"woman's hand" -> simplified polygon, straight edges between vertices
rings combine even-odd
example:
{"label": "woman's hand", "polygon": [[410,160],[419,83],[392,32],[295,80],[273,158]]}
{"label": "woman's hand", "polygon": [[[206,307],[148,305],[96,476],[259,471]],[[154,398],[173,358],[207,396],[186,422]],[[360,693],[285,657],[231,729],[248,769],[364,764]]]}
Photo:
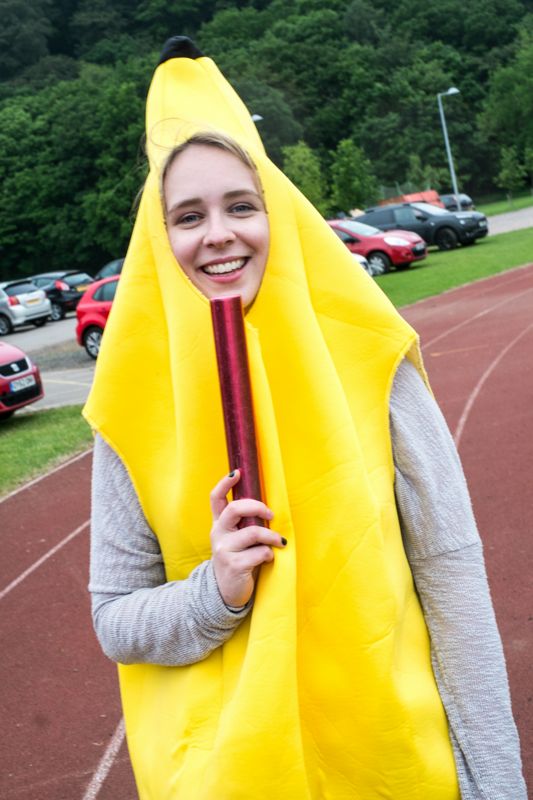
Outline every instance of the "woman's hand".
{"label": "woman's hand", "polygon": [[257,526],[250,526],[239,529],[238,524],[243,517],[258,517],[267,521],[273,519],[273,513],[263,502],[251,499],[242,499],[228,502],[227,495],[240,479],[239,469],[235,471],[216,484],[210,496],[213,519],[213,526],[211,532],[212,559],[214,571],[220,593],[226,606],[240,607],[245,605],[253,594],[257,567],[274,559],[273,547],[283,548],[287,544],[286,539],[265,527]]}

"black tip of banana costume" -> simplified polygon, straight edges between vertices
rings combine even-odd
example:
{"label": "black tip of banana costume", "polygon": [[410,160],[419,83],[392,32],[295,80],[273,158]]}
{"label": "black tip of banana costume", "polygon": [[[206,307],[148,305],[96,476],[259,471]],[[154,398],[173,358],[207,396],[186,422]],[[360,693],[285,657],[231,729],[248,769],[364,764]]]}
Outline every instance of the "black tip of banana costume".
{"label": "black tip of banana costume", "polygon": [[185,36],[175,36],[168,39],[163,46],[158,64],[159,65],[173,58],[187,58],[194,59],[202,57],[203,54],[197,47],[191,39]]}

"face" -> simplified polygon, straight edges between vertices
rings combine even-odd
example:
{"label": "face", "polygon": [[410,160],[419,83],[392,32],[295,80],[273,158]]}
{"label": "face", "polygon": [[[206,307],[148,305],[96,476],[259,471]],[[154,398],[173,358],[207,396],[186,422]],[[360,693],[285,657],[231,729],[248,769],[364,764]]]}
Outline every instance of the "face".
{"label": "face", "polygon": [[245,308],[253,302],[261,285],[269,250],[269,230],[268,219],[255,174],[233,154],[216,147],[193,144],[179,154],[171,165],[165,177],[163,189],[169,239],[172,251],[182,269],[196,287],[208,298],[240,293]]}

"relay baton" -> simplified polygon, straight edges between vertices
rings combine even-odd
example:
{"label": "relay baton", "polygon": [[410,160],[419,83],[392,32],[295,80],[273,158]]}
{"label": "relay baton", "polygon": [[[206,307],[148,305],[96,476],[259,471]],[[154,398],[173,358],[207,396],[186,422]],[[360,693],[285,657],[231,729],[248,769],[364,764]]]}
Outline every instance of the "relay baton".
{"label": "relay baton", "polygon": [[[240,295],[212,298],[210,302],[226,439],[226,443],[230,470],[240,469],[240,480],[233,489],[233,499],[250,498],[262,500],[262,493],[254,419],[251,387],[246,342],[242,301]],[[241,518],[239,528],[254,525],[266,526],[266,521],[256,517]]]}

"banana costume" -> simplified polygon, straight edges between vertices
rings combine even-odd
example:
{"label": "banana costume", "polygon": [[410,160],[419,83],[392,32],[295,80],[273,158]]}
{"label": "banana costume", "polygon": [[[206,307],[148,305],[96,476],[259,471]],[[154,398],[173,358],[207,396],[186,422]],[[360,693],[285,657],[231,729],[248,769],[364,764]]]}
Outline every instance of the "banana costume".
{"label": "banana costume", "polygon": [[261,570],[253,611],[228,642],[203,661],[187,667],[119,666],[119,673],[130,753],[141,800],[375,800],[457,800],[459,794],[447,723],[431,669],[428,636],[401,540],[393,489],[394,470],[388,424],[389,395],[395,370],[405,353],[417,360],[416,336],[311,205],[267,158],[248,112],[209,58],[170,57],[157,68],[147,102],[147,139],[151,168],[84,415],[121,457],[129,471],[147,519],[159,540],[169,581],[184,579],[197,564],[210,557],[209,490],[228,469],[208,301],[178,267],[168,244],[158,187],[159,166],[171,147],[198,130],[222,130],[246,148],[256,162],[264,188],[271,229],[271,247],[263,285],[245,321],[266,500],[275,513],[274,528],[289,540],[289,547]]}

